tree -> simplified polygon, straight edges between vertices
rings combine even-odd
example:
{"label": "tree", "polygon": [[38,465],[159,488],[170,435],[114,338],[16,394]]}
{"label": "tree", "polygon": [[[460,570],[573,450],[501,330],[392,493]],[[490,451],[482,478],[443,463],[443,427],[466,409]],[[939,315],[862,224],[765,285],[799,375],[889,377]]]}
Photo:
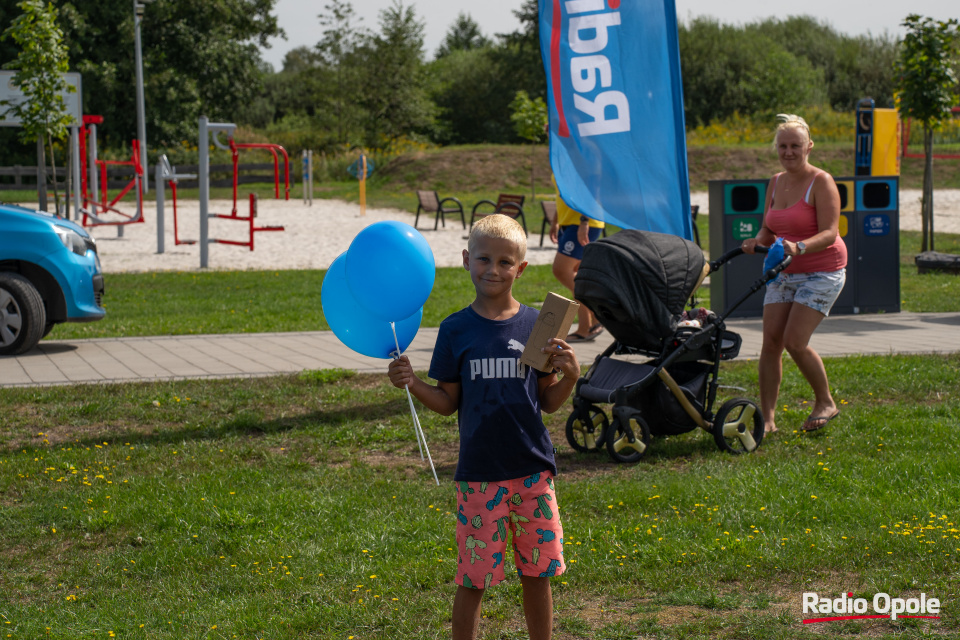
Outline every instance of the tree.
{"label": "tree", "polygon": [[413,7],[405,7],[400,0],[395,0],[392,6],[380,12],[380,32],[370,36],[358,52],[364,73],[360,103],[367,111],[367,144],[377,145],[408,135],[427,134],[432,128],[436,109],[428,95],[423,53],[425,24],[417,18]]}
{"label": "tree", "polygon": [[898,109],[902,118],[910,118],[922,124],[925,158],[921,208],[922,234],[921,252],[934,251],[933,164],[933,135],[956,102],[957,96],[957,77],[953,67],[960,52],[957,20],[938,21],[910,13],[902,24],[907,29],[896,64],[898,95]]}
{"label": "tree", "polygon": [[[42,153],[44,140],[48,143],[51,163],[53,170],[54,202],[59,201],[53,140],[65,138],[71,119],[62,96],[68,88],[64,76],[69,69],[66,47],[62,43],[63,35],[56,22],[57,10],[41,0],[25,0],[16,5],[23,11],[4,32],[0,39],[10,38],[19,45],[20,51],[15,61],[5,64],[6,68],[17,69],[12,82],[24,93],[24,100],[20,104],[12,105],[3,100],[3,106],[8,106],[4,113],[16,116],[21,122],[20,139],[25,142],[37,142]],[[46,176],[44,156],[41,152],[40,159],[41,176]]]}
{"label": "tree", "polygon": [[539,97],[531,100],[526,91],[518,91],[511,105],[512,114],[511,119],[518,135],[531,143],[531,178],[532,200],[535,200],[535,149],[534,144],[544,140],[548,123],[548,110],[545,101]]}
{"label": "tree", "polygon": [[482,33],[478,24],[468,14],[461,12],[454,23],[450,28],[436,53],[436,59],[440,59],[456,51],[469,51],[488,47],[491,43]]}
{"label": "tree", "polygon": [[696,18],[689,26],[681,25],[678,31],[686,121],[688,126],[694,126],[730,116],[735,113],[748,114],[758,111],[780,111],[792,107],[818,103],[823,97],[823,72],[812,65],[809,60],[795,55],[761,30],[755,29],[748,34],[743,29],[721,24],[712,18]]}
{"label": "tree", "polygon": [[[166,0],[147,4],[142,25],[145,96],[148,138],[159,144],[174,144],[186,139],[197,140],[197,118],[203,113],[217,120],[233,121],[237,114],[262,91],[263,77],[260,66],[260,46],[269,46],[269,38],[282,35],[272,10],[277,0]],[[59,9],[58,25],[62,30],[73,70],[83,74],[84,112],[104,116],[106,122],[98,128],[103,146],[118,147],[136,137],[136,128],[133,6],[125,2],[53,0],[49,3]],[[10,15],[13,0],[0,0],[0,18]],[[9,49],[0,48],[0,63],[10,61]]]}
{"label": "tree", "polygon": [[541,54],[539,28],[539,14],[537,0],[525,0],[520,8],[513,11],[514,15],[520,22],[520,29],[508,34],[497,34],[501,44],[494,49],[494,59],[503,72],[503,77],[507,85],[514,90],[520,89],[535,97],[546,97],[546,76]]}
{"label": "tree", "polygon": [[430,95],[438,110],[434,139],[439,144],[507,143],[515,140],[515,135],[509,119],[512,93],[507,89],[509,83],[497,61],[491,48],[465,50],[456,50],[429,63]]}
{"label": "tree", "polygon": [[325,27],[322,38],[316,46],[327,68],[335,75],[335,90],[330,98],[336,118],[337,142],[342,144],[347,142],[351,120],[351,112],[357,111],[355,94],[358,90],[358,77],[360,72],[355,54],[363,39],[370,37],[366,30],[353,26],[354,10],[350,3],[339,0],[335,0],[324,6],[325,12],[319,15],[320,24]]}

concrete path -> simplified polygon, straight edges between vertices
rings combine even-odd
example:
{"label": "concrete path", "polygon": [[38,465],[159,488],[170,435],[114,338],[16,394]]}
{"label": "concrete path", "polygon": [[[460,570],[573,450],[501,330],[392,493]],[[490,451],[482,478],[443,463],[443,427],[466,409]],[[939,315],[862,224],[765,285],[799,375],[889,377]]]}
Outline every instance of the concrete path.
{"label": "concrete path", "polygon": [[[30,353],[15,357],[0,357],[0,387],[13,387],[97,383],[108,383],[206,378],[253,377],[292,373],[309,369],[342,368],[362,372],[385,373],[388,361],[358,355],[341,344],[330,331],[266,334],[195,335],[62,341],[46,340]],[[811,343],[823,357],[855,354],[944,353],[960,351],[960,313],[913,314],[901,313],[828,317],[814,335]],[[740,359],[758,357],[761,341],[761,319],[735,319],[728,321],[728,328],[743,336]],[[437,328],[422,328],[406,352],[417,370],[428,368],[437,333]],[[575,345],[581,364],[588,364],[611,343],[609,336],[603,335],[594,342]]]}

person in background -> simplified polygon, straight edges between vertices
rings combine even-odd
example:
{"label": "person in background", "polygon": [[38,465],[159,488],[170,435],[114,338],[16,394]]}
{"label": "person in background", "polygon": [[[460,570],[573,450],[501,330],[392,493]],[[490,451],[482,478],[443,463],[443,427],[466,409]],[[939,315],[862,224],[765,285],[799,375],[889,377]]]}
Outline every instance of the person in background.
{"label": "person in background", "polygon": [[[555,177],[551,179],[556,190],[557,216],[550,229],[550,239],[559,246],[553,264],[553,272],[558,281],[570,290],[572,296],[574,289],[574,280],[581,262],[584,246],[600,238],[605,223],[584,216],[569,207],[560,196]],[[578,316],[577,330],[567,336],[566,341],[570,343],[591,341],[597,338],[604,330],[590,309],[581,303]]]}
{"label": "person in background", "polygon": [[759,368],[761,410],[767,432],[776,432],[775,412],[782,376],[782,354],[785,348],[812,388],[815,398],[812,410],[800,428],[808,432],[823,428],[840,413],[831,393],[824,363],[809,343],[813,333],[829,312],[844,286],[847,255],[845,244],[839,235],[840,197],[833,177],[807,162],[814,144],[807,124],[800,116],[779,114],[774,143],[783,171],[772,177],[768,185],[763,223],[756,237],[742,242],[743,252],[754,253],[757,245],[770,246],[779,238],[783,239],[784,254],[793,257],[791,265],[766,287],[763,312],[763,334]]}

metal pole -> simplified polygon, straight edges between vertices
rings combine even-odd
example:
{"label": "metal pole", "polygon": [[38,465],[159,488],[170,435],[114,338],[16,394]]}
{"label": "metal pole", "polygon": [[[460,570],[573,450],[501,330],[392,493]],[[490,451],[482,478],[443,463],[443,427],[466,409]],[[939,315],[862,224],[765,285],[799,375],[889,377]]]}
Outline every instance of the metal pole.
{"label": "metal pole", "polygon": [[80,189],[82,165],[82,161],[80,157],[79,132],[79,126],[76,125],[71,127],[71,147],[72,163],[71,170],[73,189],[74,215],[74,219],[79,220],[80,216],[79,214],[81,207],[81,196]]}
{"label": "metal pole", "polygon": [[209,204],[209,150],[208,121],[207,116],[200,116],[199,121],[199,135],[198,142],[199,160],[198,175],[199,185],[200,231],[199,235],[200,253],[200,267],[205,269],[208,265],[208,226]]}
{"label": "metal pole", "polygon": [[98,185],[99,177],[96,163],[98,154],[97,145],[97,128],[95,124],[88,125],[89,137],[88,145],[89,163],[89,190],[92,195],[92,212],[97,213],[96,205],[99,201],[99,187]]}
{"label": "metal pole", "polygon": [[143,180],[143,193],[149,192],[147,162],[147,145],[146,141],[145,120],[144,92],[142,62],[141,33],[140,26],[145,6],[138,1],[134,0],[135,24],[135,53],[136,75],[137,105],[138,135],[140,148],[141,162],[144,171]]}
{"label": "metal pole", "polygon": [[164,205],[165,193],[164,172],[165,156],[161,156],[160,160],[157,162],[155,170],[156,172],[155,180],[156,200],[157,232],[157,254],[163,254],[165,249],[164,244],[164,237],[165,233],[164,226]]}
{"label": "metal pole", "polygon": [[40,211],[47,211],[48,207],[47,196],[45,157],[45,152],[43,142],[43,137],[39,136],[37,142],[37,158],[38,156],[37,169],[38,201],[38,207]]}

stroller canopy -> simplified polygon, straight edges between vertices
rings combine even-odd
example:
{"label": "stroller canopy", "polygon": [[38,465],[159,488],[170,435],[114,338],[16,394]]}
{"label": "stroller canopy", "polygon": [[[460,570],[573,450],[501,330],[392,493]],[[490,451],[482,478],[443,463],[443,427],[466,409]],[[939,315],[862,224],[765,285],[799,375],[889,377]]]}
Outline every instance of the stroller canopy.
{"label": "stroller canopy", "polygon": [[659,349],[663,339],[673,334],[687,301],[701,281],[707,263],[703,253],[697,245],[678,236],[638,230],[623,230],[611,236],[586,245],[575,281],[574,297],[594,312],[599,320],[618,341],[629,346],[644,349]]}

